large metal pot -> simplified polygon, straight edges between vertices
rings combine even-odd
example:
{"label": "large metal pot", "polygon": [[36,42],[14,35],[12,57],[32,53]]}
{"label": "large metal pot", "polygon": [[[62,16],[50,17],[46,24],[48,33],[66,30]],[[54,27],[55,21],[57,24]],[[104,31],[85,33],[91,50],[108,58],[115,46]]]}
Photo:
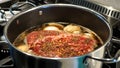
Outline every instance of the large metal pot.
{"label": "large metal pot", "polygon": [[[9,48],[10,46],[11,55],[13,59],[14,63],[16,67],[17,68],[85,68],[86,66],[84,62],[88,62],[86,60],[86,58],[90,58],[93,60],[99,60],[103,62],[112,62],[117,59],[102,59],[104,55],[104,50],[105,48],[109,43],[111,39],[112,35],[112,31],[110,25],[102,15],[94,11],[84,7],[80,6],[73,5],[69,4],[49,4],[45,5],[39,6],[24,12],[20,13],[16,15],[8,21],[7,25],[5,27],[4,34],[7,40],[7,41],[10,45]],[[104,43],[102,46],[100,46],[94,51],[88,54],[82,55],[84,56],[79,56],[68,58],[57,58],[39,57],[30,55],[23,52],[19,50],[12,44],[18,35],[22,32],[31,27],[39,25],[48,22],[52,22],[50,21],[58,22],[56,21],[63,22],[70,22],[78,24],[86,27],[92,30],[98,34],[100,36]],[[98,55],[98,53],[101,53],[101,55]],[[94,56],[93,54],[97,55],[99,56]],[[92,62],[91,60],[90,62]]]}

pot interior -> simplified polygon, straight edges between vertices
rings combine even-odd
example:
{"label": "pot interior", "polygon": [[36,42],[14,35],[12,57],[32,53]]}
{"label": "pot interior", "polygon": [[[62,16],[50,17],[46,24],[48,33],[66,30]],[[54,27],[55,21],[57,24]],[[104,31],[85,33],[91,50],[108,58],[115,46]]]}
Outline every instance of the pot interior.
{"label": "pot interior", "polygon": [[5,29],[5,33],[8,39],[11,43],[13,43],[17,36],[24,31],[29,28],[35,26],[40,25],[44,23],[51,22],[67,22],[74,23],[80,25],[81,25],[90,29],[96,33],[103,41],[105,43],[110,37],[111,33],[111,29],[109,25],[108,24],[108,23],[102,16],[95,12],[91,10],[84,7],[79,6],[67,5],[63,5],[57,4],[59,5],[55,4],[57,5],[47,5],[39,6],[35,8],[29,10],[25,12],[23,12],[13,17],[8,23]]}

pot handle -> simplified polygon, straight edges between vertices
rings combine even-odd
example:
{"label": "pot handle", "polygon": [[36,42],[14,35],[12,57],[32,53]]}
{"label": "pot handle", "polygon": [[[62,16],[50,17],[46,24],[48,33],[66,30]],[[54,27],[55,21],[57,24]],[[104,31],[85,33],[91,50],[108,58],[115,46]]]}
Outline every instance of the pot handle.
{"label": "pot handle", "polygon": [[[100,61],[104,63],[115,63],[120,61],[120,48],[116,53],[114,57],[112,58],[96,58],[98,57],[87,56],[87,57],[95,60]],[[112,42],[119,44],[120,44],[120,40],[115,38],[112,38],[111,41]],[[107,52],[109,52],[109,50],[107,47]],[[110,54],[111,53],[109,53],[109,54]]]}
{"label": "pot handle", "polygon": [[[25,7],[23,6],[28,5],[35,7],[37,6],[31,2],[27,1],[24,2],[18,2],[14,4],[11,6],[10,6],[9,10],[12,15],[14,15],[16,14],[12,11],[15,10],[22,11],[21,7]],[[26,9],[25,8],[25,10],[26,10]]]}
{"label": "pot handle", "polygon": [[58,0],[43,0],[41,1],[45,4],[51,4],[54,3],[52,4],[57,3],[60,1]]}
{"label": "pot handle", "polygon": [[103,59],[95,57],[88,56],[88,58],[94,59],[95,60],[100,61],[104,63],[115,63],[120,61],[120,50],[118,50],[116,54],[113,58],[103,58]]}

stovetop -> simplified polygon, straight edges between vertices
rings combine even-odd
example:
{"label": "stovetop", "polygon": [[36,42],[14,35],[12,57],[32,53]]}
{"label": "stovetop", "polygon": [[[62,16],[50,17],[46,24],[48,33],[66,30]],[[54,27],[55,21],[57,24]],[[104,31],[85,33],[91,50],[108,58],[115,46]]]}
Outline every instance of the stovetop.
{"label": "stovetop", "polygon": [[[5,39],[3,35],[3,30],[5,25],[13,15],[13,13],[16,14],[22,11],[18,9],[12,9],[12,13],[8,7],[7,5],[7,8],[5,8],[3,7],[0,11],[0,42],[3,42],[3,44],[0,44],[0,68],[14,68],[14,66],[12,60],[10,56],[10,52],[9,49],[8,44],[5,44],[4,41],[1,40],[5,40]],[[108,17],[109,16],[104,15],[113,26],[113,37],[116,38],[120,39],[120,21],[116,19]],[[120,43],[113,42],[109,42],[111,43],[110,46],[111,44],[110,52],[111,54],[107,53],[106,52],[105,57],[113,57],[116,51],[120,49]],[[117,68],[119,67],[115,65],[119,63],[108,63],[110,64],[106,63],[103,63],[102,68]],[[20,9],[23,9],[21,10],[25,9],[26,11],[26,8],[20,7]],[[35,5],[32,5],[32,7],[35,7]],[[30,4],[29,7],[31,7]],[[14,6],[13,4],[12,6]]]}

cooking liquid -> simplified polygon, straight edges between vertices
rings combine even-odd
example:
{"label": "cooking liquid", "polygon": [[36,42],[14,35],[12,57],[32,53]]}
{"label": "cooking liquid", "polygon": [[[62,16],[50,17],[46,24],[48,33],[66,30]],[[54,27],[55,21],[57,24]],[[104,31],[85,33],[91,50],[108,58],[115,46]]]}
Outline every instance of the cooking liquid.
{"label": "cooking liquid", "polygon": [[[103,44],[103,43],[99,36],[96,34],[91,30],[87,28],[80,25],[74,24],[80,27],[81,29],[80,33],[76,33],[78,34],[71,33],[64,31],[64,28],[68,25],[70,24],[63,24],[63,21],[62,24],[64,26],[63,29],[59,30],[60,31],[52,30],[43,30],[43,25],[34,27],[30,27],[32,28],[26,30],[17,37],[13,44],[21,51],[32,55],[47,57],[57,57],[64,58],[69,57],[80,56],[88,53],[91,52]],[[89,35],[87,37],[87,34],[91,34],[93,35],[93,37],[89,37]],[[60,22],[56,22],[54,23],[58,23]]]}

